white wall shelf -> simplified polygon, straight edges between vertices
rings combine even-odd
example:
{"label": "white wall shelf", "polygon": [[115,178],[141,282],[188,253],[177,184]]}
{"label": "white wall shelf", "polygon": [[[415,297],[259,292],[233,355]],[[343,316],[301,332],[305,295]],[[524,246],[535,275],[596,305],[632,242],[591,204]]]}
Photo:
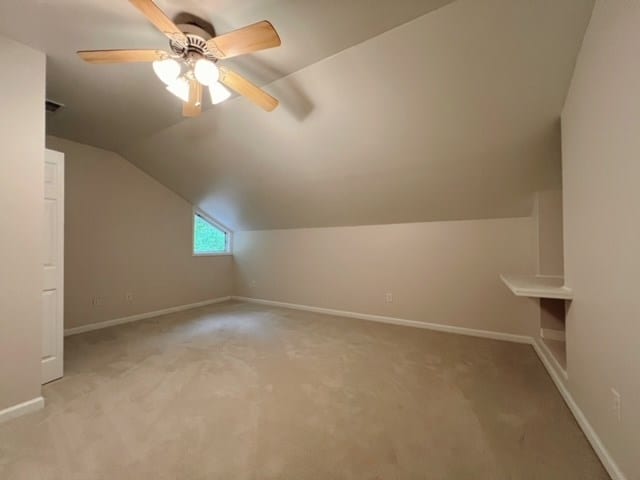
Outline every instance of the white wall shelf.
{"label": "white wall shelf", "polygon": [[511,290],[516,296],[520,296],[538,298],[562,299],[569,300],[573,298],[573,294],[572,290],[564,285],[564,278],[559,276],[526,275],[512,274],[500,274],[502,280]]}

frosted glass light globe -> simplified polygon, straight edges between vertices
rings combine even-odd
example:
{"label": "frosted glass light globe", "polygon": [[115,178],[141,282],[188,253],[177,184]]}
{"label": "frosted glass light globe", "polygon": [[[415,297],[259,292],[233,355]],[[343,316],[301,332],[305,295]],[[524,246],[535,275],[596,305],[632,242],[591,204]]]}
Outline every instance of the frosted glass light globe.
{"label": "frosted glass light globe", "polygon": [[152,63],[152,66],[155,73],[160,80],[167,85],[173,84],[179,75],[180,75],[181,69],[180,65],[175,59],[169,58],[162,60],[157,60]]}
{"label": "frosted glass light globe", "polygon": [[209,89],[212,103],[215,105],[221,103],[227,99],[231,96],[231,92],[224,86],[218,82],[213,83],[215,84],[210,85]]}
{"label": "frosted glass light globe", "polygon": [[194,70],[194,76],[198,82],[205,86],[209,86],[213,84],[217,81],[219,77],[219,73],[218,68],[215,63],[209,60],[201,58],[195,63]]}
{"label": "frosted glass light globe", "polygon": [[179,98],[184,102],[188,102],[190,94],[190,86],[189,81],[184,78],[185,77],[180,77],[172,83],[167,86],[167,90]]}

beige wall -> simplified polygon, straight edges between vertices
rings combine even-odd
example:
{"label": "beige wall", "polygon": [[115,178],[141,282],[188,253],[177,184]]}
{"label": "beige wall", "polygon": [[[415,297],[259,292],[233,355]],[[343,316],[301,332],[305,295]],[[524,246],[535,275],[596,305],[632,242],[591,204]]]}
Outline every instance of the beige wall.
{"label": "beige wall", "polygon": [[[563,114],[563,142],[565,269],[567,283],[574,289],[574,299],[568,312],[567,333],[569,389],[608,450],[629,479],[640,479],[640,316],[640,296],[638,290],[640,274],[640,58],[637,51],[640,40],[640,2],[624,0],[599,0],[596,4],[591,22],[585,38]],[[619,423],[613,413],[611,387],[622,395],[622,419]]]}
{"label": "beige wall", "polygon": [[563,275],[564,269],[563,238],[563,221],[562,190],[553,190],[540,192],[536,193],[535,214],[537,221],[538,263],[537,273],[545,275]]}
{"label": "beige wall", "polygon": [[[192,257],[192,208],[190,204],[160,184],[115,153],[53,137],[47,137],[47,147],[64,152],[66,161],[65,250],[65,327],[68,328],[205,300],[230,295],[232,286],[232,260],[230,256],[207,257]],[[101,305],[92,306],[92,297],[101,297]],[[130,292],[134,301],[128,302],[125,296]]]}
{"label": "beige wall", "polygon": [[[517,334],[534,335],[537,325],[537,302],[515,297],[500,281],[499,272],[528,273],[535,271],[535,254],[532,218],[460,221],[348,227],[240,232],[235,234],[236,295],[443,324]],[[385,303],[385,292],[393,292],[393,303]]]}
{"label": "beige wall", "polygon": [[41,313],[43,213],[44,126],[45,58],[43,54],[5,38],[0,37],[0,163],[0,217],[1,221],[0,254],[0,410],[39,396],[41,375]]}

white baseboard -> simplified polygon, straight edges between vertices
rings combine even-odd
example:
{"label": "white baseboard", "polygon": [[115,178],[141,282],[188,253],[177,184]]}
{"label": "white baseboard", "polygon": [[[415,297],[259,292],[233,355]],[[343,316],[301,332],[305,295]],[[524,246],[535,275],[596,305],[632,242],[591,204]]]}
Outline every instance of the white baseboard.
{"label": "white baseboard", "polygon": [[421,328],[444,332],[528,344],[532,345],[567,405],[609,474],[613,480],[627,480],[625,476],[611,456],[577,404],[551,362],[555,360],[551,354],[541,341],[529,336],[510,334],[505,333],[430,323],[384,316],[360,313],[267,300],[233,295],[232,299],[252,303],[344,317]]}
{"label": "white baseboard", "polygon": [[567,405],[605,468],[613,480],[626,480],[626,477],[603,444],[601,440],[572,396],[557,370],[553,366],[552,361],[553,357],[541,340],[532,340],[532,345]]}
{"label": "white baseboard", "polygon": [[555,355],[551,351],[543,339],[537,340],[533,338],[532,344],[536,350],[536,353],[540,354],[543,353],[547,361],[551,364],[554,369],[555,373],[563,377],[564,381],[568,381],[568,373],[566,369],[561,365]]}
{"label": "white baseboard", "polygon": [[44,407],[44,398],[40,396],[33,399],[27,401],[2,410],[0,410],[0,423],[2,423],[9,420],[41,409]]}
{"label": "white baseboard", "polygon": [[230,300],[232,296],[227,296],[189,304],[176,306],[160,310],[149,312],[134,315],[105,321],[65,329],[64,334],[66,336],[88,332],[113,326],[132,322],[172,313],[223,302]]}
{"label": "white baseboard", "polygon": [[246,302],[292,309],[343,317],[372,321],[383,323],[406,326],[464,335],[485,338],[528,344],[532,343],[532,338],[528,336],[512,334],[454,326],[438,324],[371,314],[367,314],[333,309],[288,303],[247,297],[233,296],[232,299]]}

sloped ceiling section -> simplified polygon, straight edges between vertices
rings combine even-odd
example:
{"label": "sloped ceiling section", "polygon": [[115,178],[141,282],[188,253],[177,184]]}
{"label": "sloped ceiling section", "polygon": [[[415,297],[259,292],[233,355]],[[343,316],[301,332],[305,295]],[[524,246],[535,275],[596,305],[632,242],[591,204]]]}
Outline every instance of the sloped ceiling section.
{"label": "sloped ceiling section", "polygon": [[270,115],[237,98],[208,111],[199,118],[178,123],[120,150],[126,158],[233,229],[268,229],[486,218],[529,215],[531,192],[560,186],[559,116],[580,44],[593,6],[593,0],[457,0],[435,11],[271,83],[265,88],[282,100],[282,107]]}
{"label": "sloped ceiling section", "polygon": [[[155,77],[149,64],[89,65],[76,56],[76,50],[132,48],[149,48],[168,49],[168,40],[153,27],[128,0],[0,0],[0,31],[9,37],[47,53],[47,97],[65,104],[66,108],[48,118],[47,133],[115,151],[130,142],[181,121],[181,106]],[[266,84],[451,2],[445,0],[154,0],[171,18],[179,18],[183,12],[188,12],[212,23],[219,34],[268,18],[275,25],[283,41],[283,47],[224,61],[225,65],[233,68],[259,85]]]}

